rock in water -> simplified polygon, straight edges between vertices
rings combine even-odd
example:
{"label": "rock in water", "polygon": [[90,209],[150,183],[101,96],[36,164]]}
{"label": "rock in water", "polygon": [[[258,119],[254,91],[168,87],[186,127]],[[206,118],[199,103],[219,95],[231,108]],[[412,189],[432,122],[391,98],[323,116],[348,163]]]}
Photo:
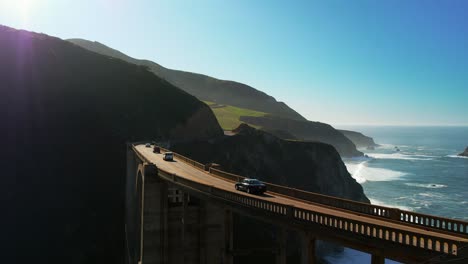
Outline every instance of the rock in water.
{"label": "rock in water", "polygon": [[467,148],[463,151],[465,152],[460,153],[459,156],[461,156],[468,157],[468,147],[465,147]]}

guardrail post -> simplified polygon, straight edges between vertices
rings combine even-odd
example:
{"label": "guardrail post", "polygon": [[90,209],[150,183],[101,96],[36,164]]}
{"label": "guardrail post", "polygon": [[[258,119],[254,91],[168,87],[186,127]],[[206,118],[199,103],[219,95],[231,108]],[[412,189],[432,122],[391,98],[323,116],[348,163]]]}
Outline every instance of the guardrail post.
{"label": "guardrail post", "polygon": [[390,208],[390,217],[393,221],[394,220],[400,221],[401,219],[401,213],[400,209],[396,208],[392,208],[391,210]]}
{"label": "guardrail post", "polygon": [[292,205],[288,205],[286,208],[286,214],[287,218],[295,219],[294,218],[294,208],[296,208]]}

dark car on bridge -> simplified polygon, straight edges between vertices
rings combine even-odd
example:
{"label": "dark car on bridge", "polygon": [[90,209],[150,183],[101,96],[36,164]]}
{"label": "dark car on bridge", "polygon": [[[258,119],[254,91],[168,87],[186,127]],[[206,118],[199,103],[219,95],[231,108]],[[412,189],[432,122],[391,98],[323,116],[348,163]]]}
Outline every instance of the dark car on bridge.
{"label": "dark car on bridge", "polygon": [[260,180],[247,178],[239,182],[238,181],[235,185],[235,189],[238,190],[245,191],[248,193],[254,193],[263,194],[265,191],[266,193],[266,185],[259,181]]}
{"label": "dark car on bridge", "polygon": [[163,160],[168,161],[173,161],[173,156],[174,156],[172,152],[165,152],[163,155]]}

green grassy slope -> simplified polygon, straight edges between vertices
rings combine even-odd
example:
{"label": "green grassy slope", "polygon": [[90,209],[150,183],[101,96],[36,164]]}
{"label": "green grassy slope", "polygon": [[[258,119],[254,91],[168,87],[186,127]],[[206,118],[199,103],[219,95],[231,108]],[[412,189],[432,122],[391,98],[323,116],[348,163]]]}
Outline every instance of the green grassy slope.
{"label": "green grassy slope", "polygon": [[[228,105],[219,105],[215,103],[207,101],[203,101],[210,106],[218,121],[221,127],[225,130],[231,130],[237,128],[240,124],[245,122],[240,121],[240,116],[246,116],[259,117],[267,115],[267,113],[256,111],[249,109],[241,108]],[[258,128],[258,126],[255,127]]]}

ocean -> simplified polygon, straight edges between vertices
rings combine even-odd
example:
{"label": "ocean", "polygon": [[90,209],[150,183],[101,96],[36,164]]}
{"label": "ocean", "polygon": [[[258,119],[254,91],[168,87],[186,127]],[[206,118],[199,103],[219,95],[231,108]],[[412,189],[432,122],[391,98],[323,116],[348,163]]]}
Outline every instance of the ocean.
{"label": "ocean", "polygon": [[[352,177],[362,185],[365,193],[372,203],[387,206],[428,214],[460,219],[468,221],[468,158],[456,156],[468,146],[468,127],[423,127],[369,126],[344,126],[338,128],[358,131],[373,138],[376,143],[382,145],[374,150],[361,149],[369,158],[344,159],[344,161]],[[331,263],[343,264],[348,263],[370,263],[370,255],[348,249],[326,259]],[[385,263],[397,263],[388,259]]]}

